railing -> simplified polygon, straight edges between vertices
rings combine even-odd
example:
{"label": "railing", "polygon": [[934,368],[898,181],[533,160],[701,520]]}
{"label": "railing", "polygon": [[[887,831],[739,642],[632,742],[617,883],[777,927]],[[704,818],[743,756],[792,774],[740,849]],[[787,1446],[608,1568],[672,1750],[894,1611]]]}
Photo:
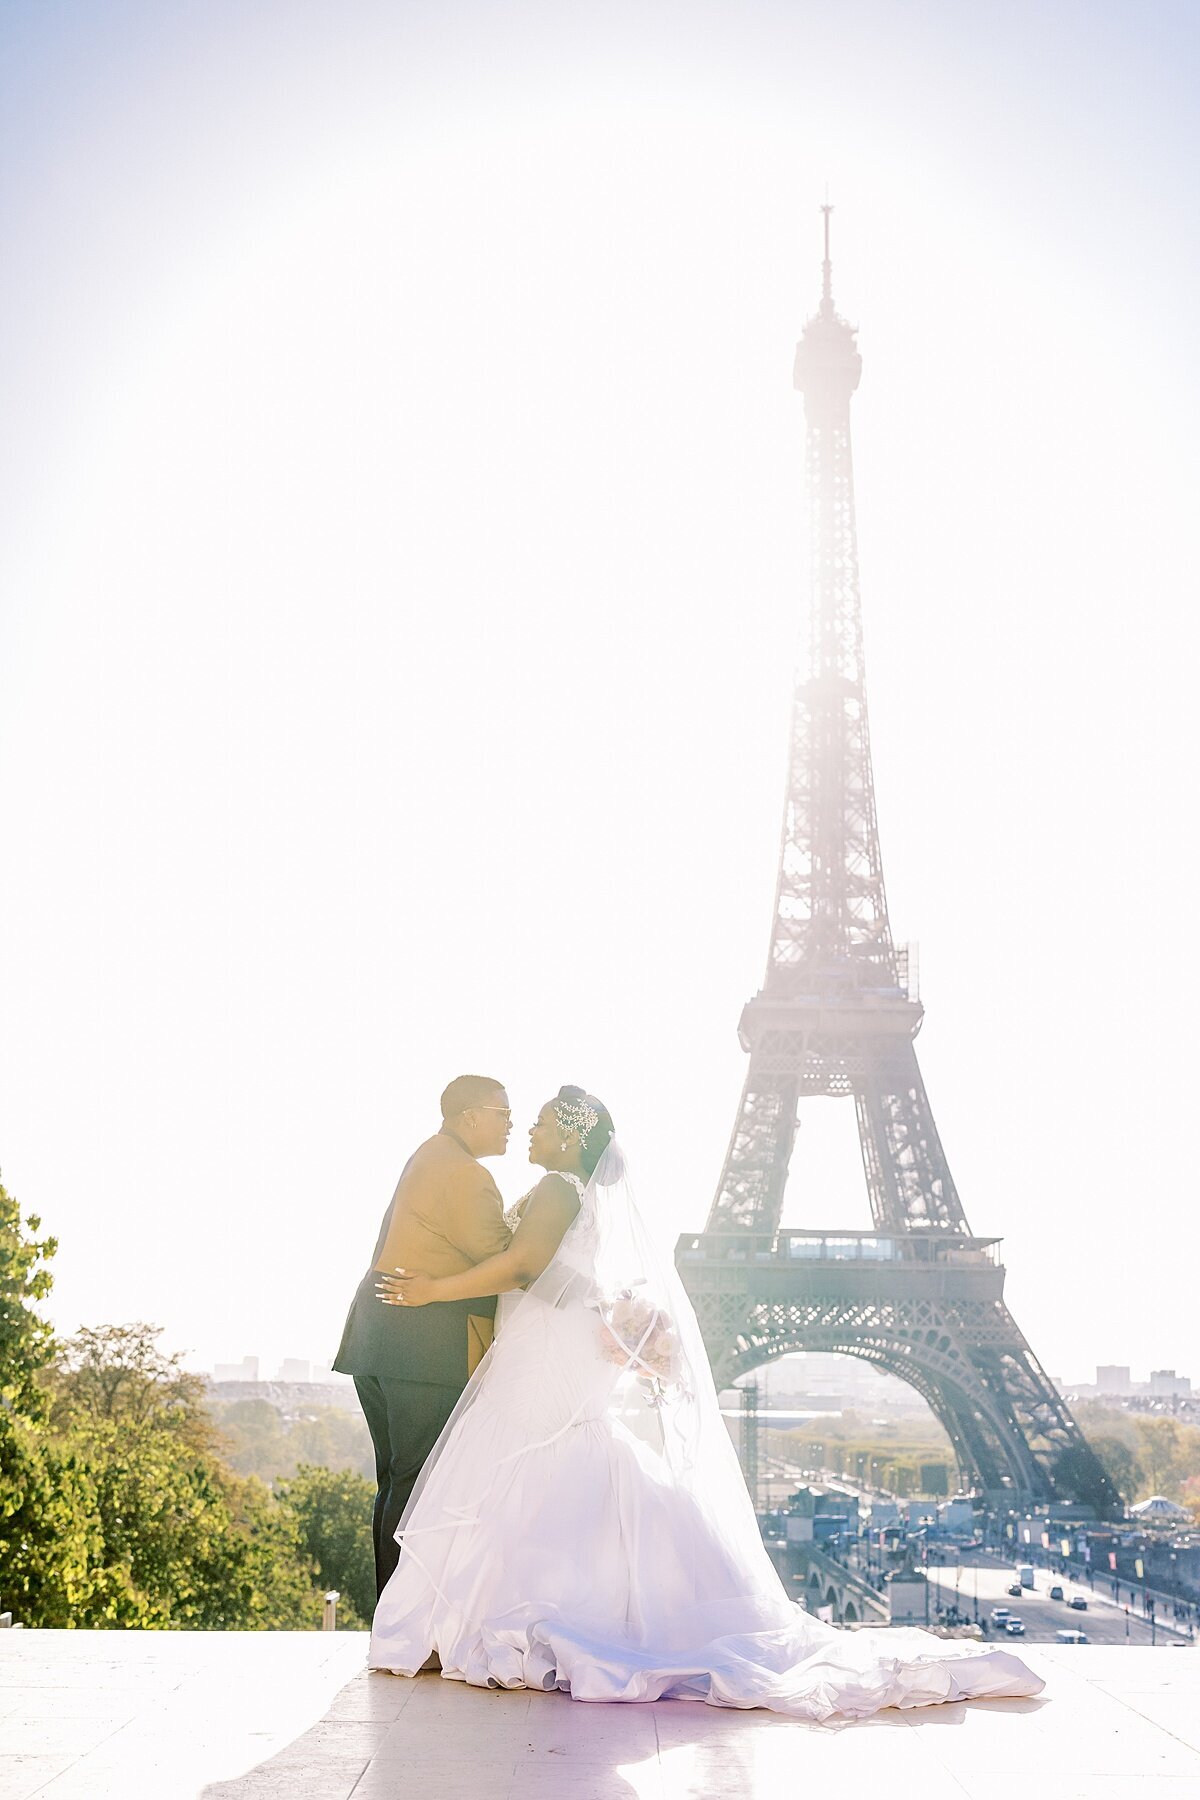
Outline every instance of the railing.
{"label": "railing", "polygon": [[820,1235],[807,1232],[781,1233],[776,1250],[776,1255],[786,1255],[789,1260],[856,1261],[902,1261],[903,1250],[897,1239],[890,1236],[867,1236],[856,1233],[839,1233],[835,1235]]}
{"label": "railing", "polygon": [[999,1238],[975,1238],[948,1232],[894,1233],[781,1230],[773,1240],[750,1233],[710,1233],[680,1238],[677,1248],[677,1261],[706,1261],[803,1262],[875,1264],[933,1264],[963,1267],[998,1266]]}
{"label": "railing", "polygon": [[919,947],[915,940],[896,946],[896,956],[899,985],[908,998],[913,1001],[919,1001]]}

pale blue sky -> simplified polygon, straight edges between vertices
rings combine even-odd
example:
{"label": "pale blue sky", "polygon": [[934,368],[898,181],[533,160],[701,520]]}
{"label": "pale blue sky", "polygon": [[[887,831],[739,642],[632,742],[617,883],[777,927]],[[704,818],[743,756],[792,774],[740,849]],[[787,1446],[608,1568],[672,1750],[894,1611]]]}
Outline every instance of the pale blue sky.
{"label": "pale blue sky", "polygon": [[[2,707],[0,711],[0,1162],[6,1183],[62,1237],[53,1311],[61,1324],[150,1315],[197,1358],[327,1356],[401,1161],[459,1067],[494,1068],[526,1117],[564,1079],[590,1083],[612,1104],[665,1240],[705,1217],[744,1072],[734,1027],[765,962],[793,649],[805,593],[802,405],[790,389],[791,349],[819,292],[818,206],[828,180],[835,203],[835,291],[865,355],[854,426],[873,737],[893,925],[922,944],[925,1078],[972,1225],[1005,1236],[1013,1311],[1049,1367],[1082,1378],[1097,1359],[1200,1369],[1194,1326],[1192,850],[1196,638],[1198,13],[1193,5],[355,5],[0,6],[0,384]],[[866,1223],[848,1112],[805,1116],[788,1213],[807,1224]],[[529,1178],[515,1152],[497,1170],[509,1196]]]}

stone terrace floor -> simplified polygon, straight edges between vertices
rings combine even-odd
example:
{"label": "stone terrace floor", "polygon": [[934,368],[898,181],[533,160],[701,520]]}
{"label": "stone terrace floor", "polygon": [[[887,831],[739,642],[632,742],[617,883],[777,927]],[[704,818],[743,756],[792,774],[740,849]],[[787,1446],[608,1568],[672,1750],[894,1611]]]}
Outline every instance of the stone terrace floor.
{"label": "stone terrace floor", "polygon": [[835,1728],[675,1701],[649,1705],[581,1705],[557,1694],[480,1692],[429,1674],[410,1680],[366,1672],[364,1635],[6,1631],[0,1634],[0,1800],[351,1800],[510,1800],[706,1800],[805,1795],[831,1800],[1013,1800],[1200,1800],[1200,1655],[1189,1649],[1036,1646],[1020,1652],[1049,1682],[1039,1699],[947,1705]]}

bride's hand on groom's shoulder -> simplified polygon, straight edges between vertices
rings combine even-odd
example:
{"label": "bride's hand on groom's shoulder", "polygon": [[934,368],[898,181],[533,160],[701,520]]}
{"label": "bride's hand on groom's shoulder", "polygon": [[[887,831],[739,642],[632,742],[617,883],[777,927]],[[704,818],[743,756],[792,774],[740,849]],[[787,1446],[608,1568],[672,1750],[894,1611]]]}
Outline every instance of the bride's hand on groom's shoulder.
{"label": "bride's hand on groom's shoulder", "polygon": [[396,1269],[394,1273],[381,1275],[376,1287],[376,1292],[384,1303],[391,1305],[424,1306],[435,1300],[435,1279],[425,1274]]}

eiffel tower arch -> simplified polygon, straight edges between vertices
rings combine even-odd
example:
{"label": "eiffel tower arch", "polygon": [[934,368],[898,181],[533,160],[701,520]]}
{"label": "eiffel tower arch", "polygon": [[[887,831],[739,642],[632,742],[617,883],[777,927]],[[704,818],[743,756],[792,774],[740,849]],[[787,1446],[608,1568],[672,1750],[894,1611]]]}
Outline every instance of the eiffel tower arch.
{"label": "eiffel tower arch", "polygon": [[[805,401],[812,564],[808,656],[794,693],[782,839],[766,977],[742,1013],[739,1036],[750,1062],[722,1173],[703,1233],[680,1237],[675,1261],[695,1306],[719,1387],[791,1351],[827,1351],[857,1356],[906,1381],[924,1397],[952,1440],[963,1481],[996,1505],[1028,1505],[1062,1498],[1090,1503],[1102,1518],[1121,1511],[1118,1493],[1006,1307],[999,1239],[971,1233],[934,1121],[913,1044],[923,1019],[912,956],[894,942],[888,915],[877,824],[866,694],[850,431],[850,404],[862,371],[855,330],[834,310],[826,206],[822,298],[796,349],[795,382]],[[839,1096],[854,1106],[873,1230],[781,1229],[783,1198],[801,1107],[816,1096]]]}

